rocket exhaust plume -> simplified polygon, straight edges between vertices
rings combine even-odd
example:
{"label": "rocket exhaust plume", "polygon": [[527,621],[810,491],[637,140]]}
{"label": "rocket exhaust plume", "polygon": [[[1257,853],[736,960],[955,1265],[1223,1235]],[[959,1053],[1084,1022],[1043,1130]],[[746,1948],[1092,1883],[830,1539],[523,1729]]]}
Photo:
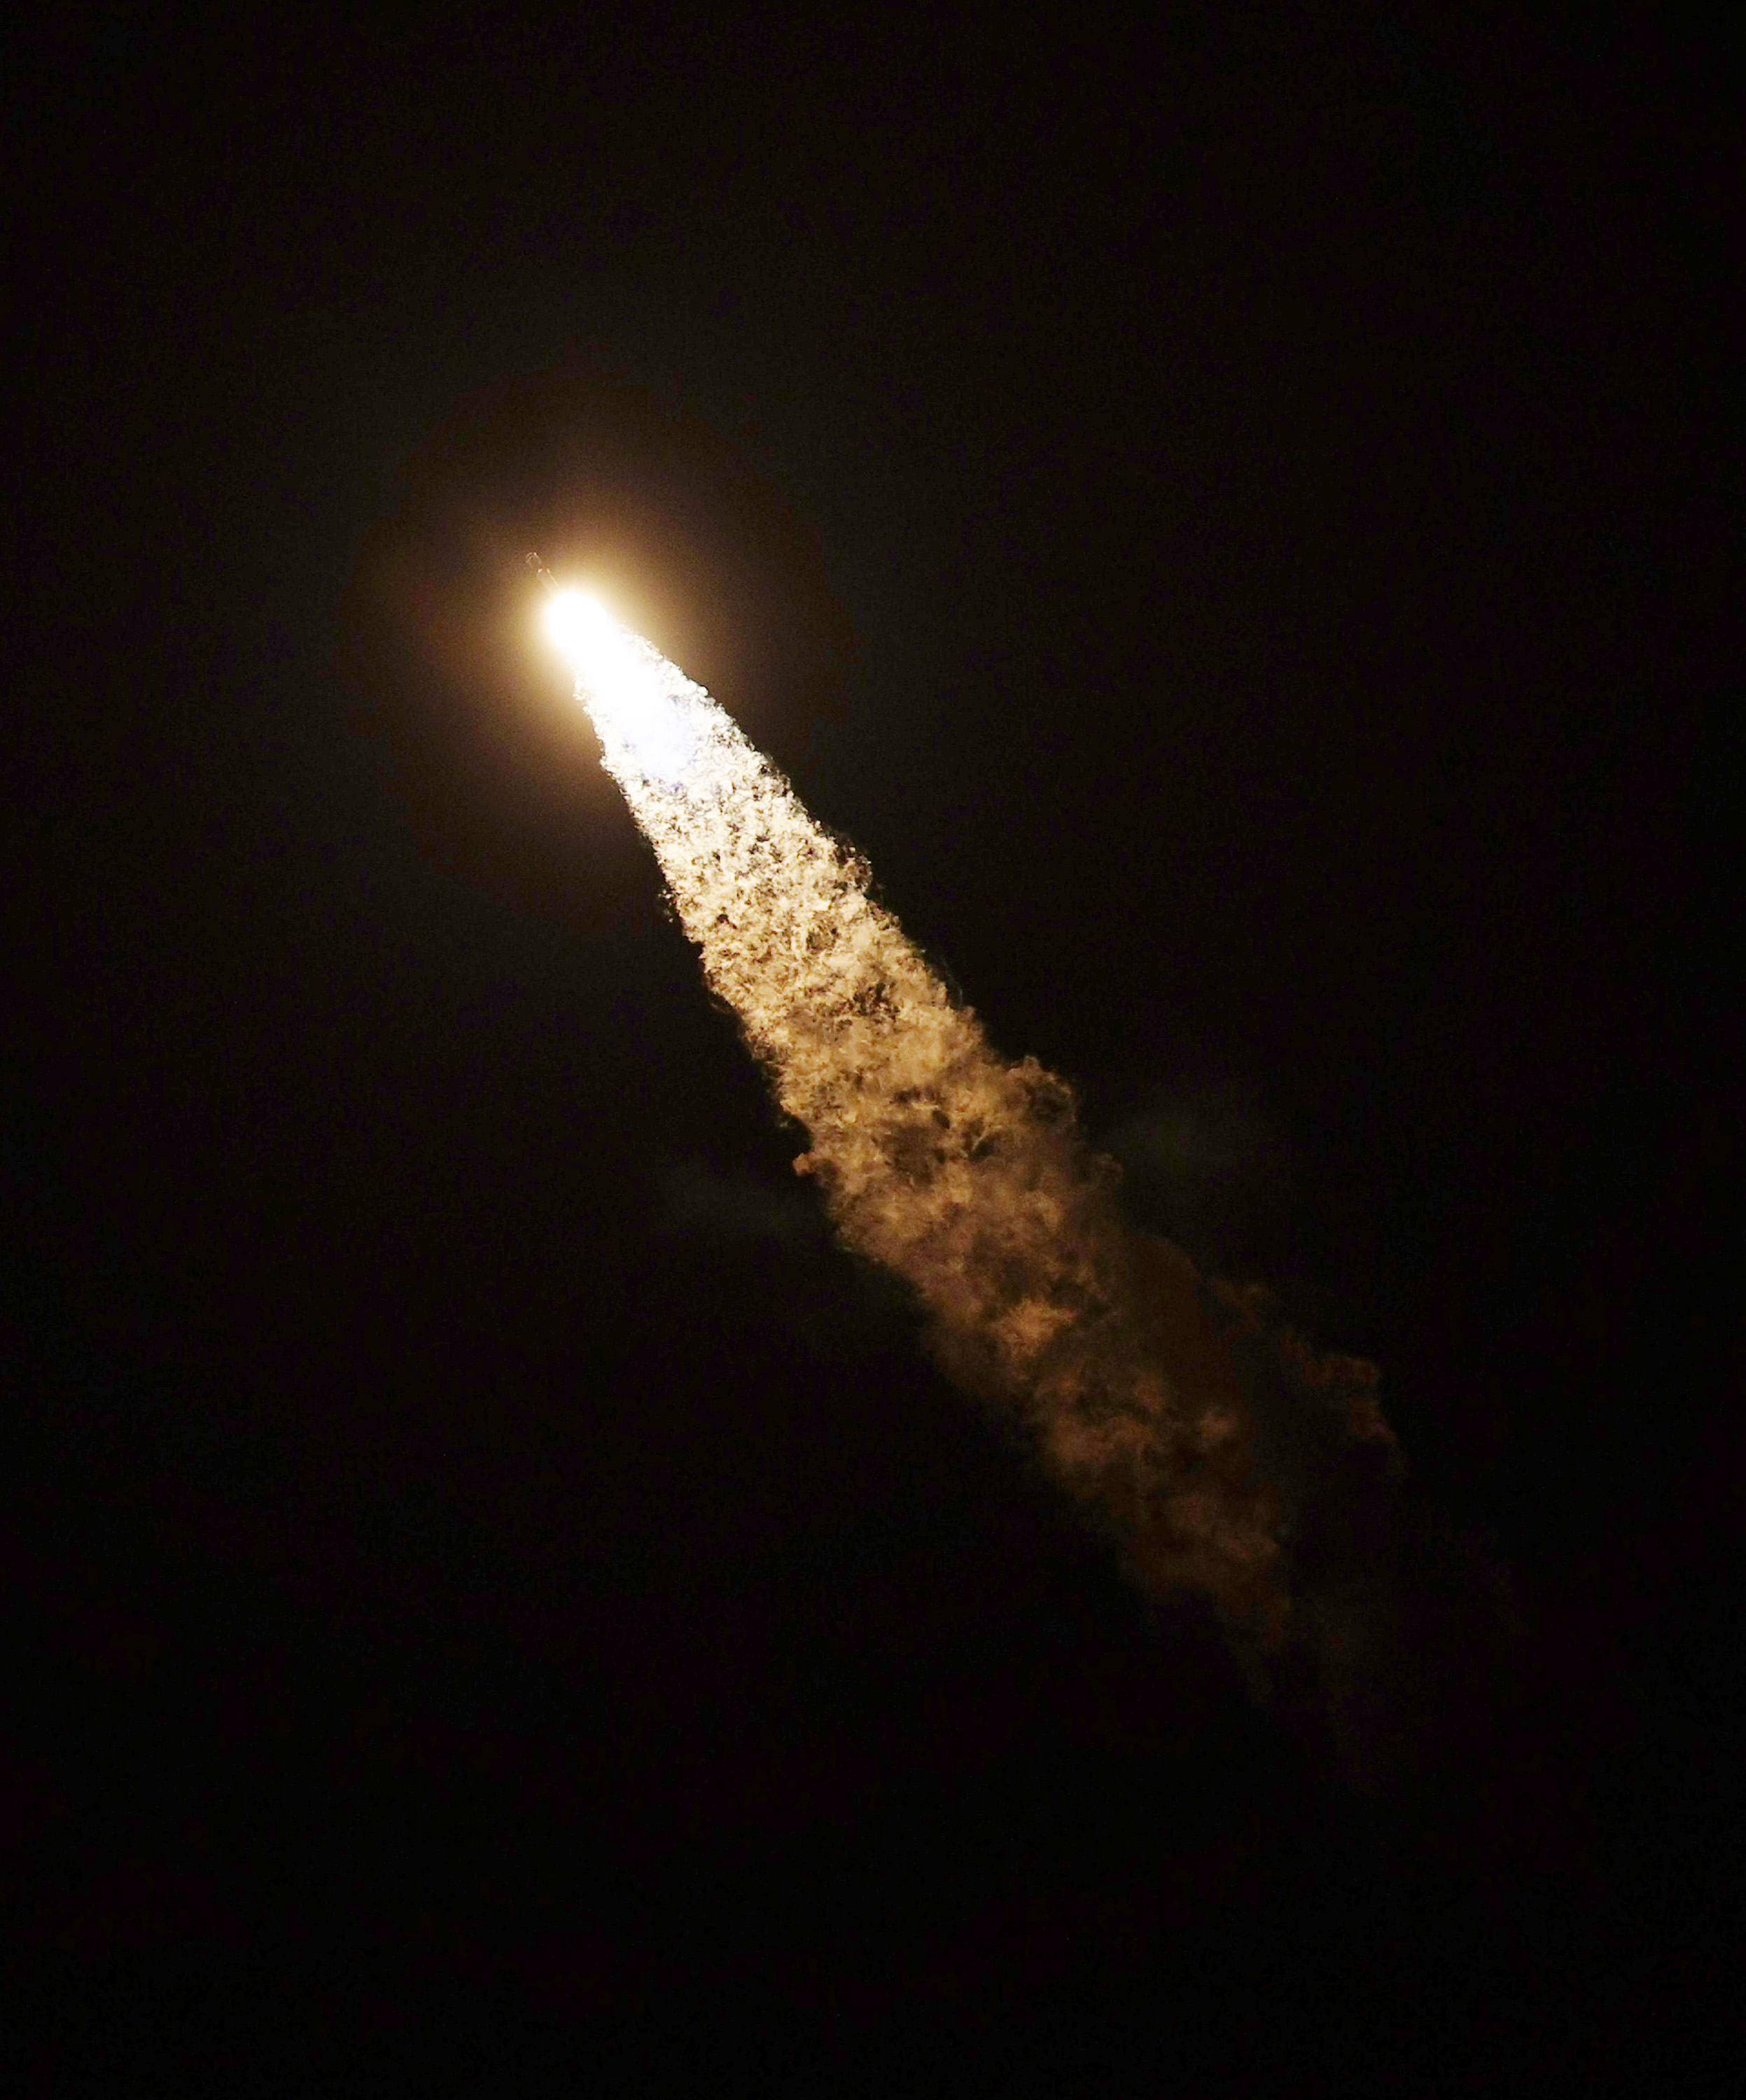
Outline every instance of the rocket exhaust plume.
{"label": "rocket exhaust plume", "polygon": [[1118,1170],[1082,1138],[1071,1088],[1032,1059],[1006,1060],[870,892],[866,864],[812,818],[786,781],[702,689],[588,598],[562,589],[529,557],[548,593],[547,624],[568,657],[611,773],[655,850],[678,915],[714,991],[731,1006],[782,1106],[809,1134],[796,1169],[815,1179],[842,1242],[906,1280],[924,1313],[928,1345],[950,1377],[1022,1425],[1043,1462],[1153,1598],[1195,1591],[1212,1602],[1254,1691],[1278,1694],[1323,1727],[1347,1780],[1369,1787],[1413,1747],[1428,1748],[1473,1665],[1488,1672],[1520,1632],[1506,1571],[1488,1549],[1411,1498],[1404,1458],[1380,1409],[1373,1365],[1316,1350],[1285,1321],[1265,1289],[1204,1279],[1179,1249],[1127,1230],[1114,1196]]}
{"label": "rocket exhaust plume", "polygon": [[1033,1061],[1003,1059],[869,890],[866,865],[815,822],[783,778],[702,689],[586,598],[558,589],[543,573],[548,625],[570,660],[611,771],[655,849],[683,929],[698,946],[709,986],[730,1004],[783,1110],[807,1131],[810,1147],[795,1166],[816,1180],[843,1242],[907,1280],[924,1312],[929,1344],[950,1376],[981,1396],[1018,1413],[1049,1469],[1116,1543],[1133,1577],[1154,1594],[1188,1586],[1210,1595],[1243,1650],[1276,1646],[1288,1612],[1276,1491],[1259,1475],[1256,1432],[1234,1379],[1174,1377],[1158,1256],[1127,1233],[1113,1195],[1116,1171],[1078,1134],[1071,1089]]}

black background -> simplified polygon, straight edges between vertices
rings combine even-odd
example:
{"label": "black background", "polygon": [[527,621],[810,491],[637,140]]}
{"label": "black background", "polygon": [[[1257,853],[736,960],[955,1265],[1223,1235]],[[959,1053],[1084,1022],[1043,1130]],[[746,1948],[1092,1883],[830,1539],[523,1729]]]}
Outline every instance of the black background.
{"label": "black background", "polygon": [[[552,12],[271,22],[135,7],[62,9],[9,33],[11,1078],[5,1892],[17,2048],[50,2089],[535,2089],[559,2081],[946,2091],[985,2072],[1052,2090],[1459,2091],[1721,2075],[1739,1737],[1726,1611],[1738,1480],[1711,1186],[1728,1182],[1709,706],[1723,685],[1722,51],[1677,29],[1382,10],[1175,8],[1138,21]],[[1504,1675],[1453,1692],[1433,1749],[1373,1797],[1344,1790],[1303,1736],[1255,1712],[1193,1615],[1158,1623],[1000,1436],[925,1365],[898,1295],[833,1252],[731,1024],[713,1009],[535,620],[522,554],[598,586],[770,749],[1009,1049],[1071,1076],[1141,1223],[1276,1288],[1322,1342],[1372,1355],[1424,1493],[1510,1564],[1527,1634]]]}

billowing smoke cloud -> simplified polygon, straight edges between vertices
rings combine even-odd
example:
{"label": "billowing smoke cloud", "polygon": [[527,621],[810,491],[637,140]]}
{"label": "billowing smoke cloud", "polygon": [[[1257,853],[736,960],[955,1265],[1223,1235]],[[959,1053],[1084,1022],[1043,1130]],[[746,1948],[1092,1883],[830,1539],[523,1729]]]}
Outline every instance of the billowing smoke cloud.
{"label": "billowing smoke cloud", "polygon": [[1374,1573],[1387,1553],[1402,1462],[1378,1406],[1374,1368],[1354,1359],[1319,1356],[1286,1326],[1263,1293],[1207,1283],[1174,1245],[1127,1231],[1114,1196],[1118,1170],[1082,1139],[1070,1088],[1032,1060],[1002,1057],[870,891],[865,863],[812,819],[786,782],[705,695],[647,646],[593,615],[568,627],[580,693],[602,736],[606,763],[654,847],[683,928],[699,948],[709,986],[732,1007],[783,1107],[809,1134],[796,1170],[813,1178],[844,1242],[906,1279],[924,1312],[930,1347],[956,1382],[1022,1419],[1045,1465],[1114,1543],[1134,1578],[1156,1595],[1188,1588],[1206,1595],[1250,1664],[1312,1654],[1354,1740],[1372,1733],[1360,1710],[1395,1631]]}

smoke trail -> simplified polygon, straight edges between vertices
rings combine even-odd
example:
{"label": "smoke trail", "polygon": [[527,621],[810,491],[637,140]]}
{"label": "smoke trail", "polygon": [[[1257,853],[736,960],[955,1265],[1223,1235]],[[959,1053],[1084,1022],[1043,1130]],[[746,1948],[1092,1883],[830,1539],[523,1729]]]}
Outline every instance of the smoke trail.
{"label": "smoke trail", "polygon": [[1285,1320],[1266,1290],[1208,1279],[1171,1242],[1127,1231],[1114,1198],[1118,1170],[1080,1136],[1071,1089],[1032,1060],[1004,1060],[869,891],[866,864],[813,820],[783,779],[698,686],[588,602],[560,593],[549,610],[612,773],[655,851],[682,925],[698,946],[710,986],[732,1007],[782,1105],[809,1134],[796,1169],[815,1178],[844,1242],[905,1279],[924,1310],[930,1346],[951,1376],[1021,1422],[1046,1463],[1153,1596],[1193,1590],[1213,1600],[1253,1688],[1312,1722],[1353,1784],[1373,1785],[1431,1745],[1523,1632],[1502,1563],[1415,1495],[1368,1362],[1316,1350]]}
{"label": "smoke trail", "polygon": [[1126,1233],[1112,1193],[1116,1170],[1082,1141],[1070,1088],[1030,1059],[1011,1063],[993,1051],[972,1010],[955,1001],[891,915],[869,897],[866,867],[813,820],[787,783],[699,687],[585,602],[562,598],[552,609],[611,770],[654,847],[684,929],[699,948],[709,986],[732,1007],[784,1110],[805,1128],[811,1147],[795,1164],[817,1180],[843,1241],[908,1280],[924,1311],[930,1344],[949,1373],[968,1388],[1018,1410],[1051,1470],[1114,1538],[1135,1578],[1157,1593],[1187,1585],[1208,1593],[1246,1644],[1275,1644],[1287,1616],[1276,1492],[1257,1475],[1254,1427],[1234,1379],[1170,1374],[1169,1294],[1157,1289],[1157,1260]]}

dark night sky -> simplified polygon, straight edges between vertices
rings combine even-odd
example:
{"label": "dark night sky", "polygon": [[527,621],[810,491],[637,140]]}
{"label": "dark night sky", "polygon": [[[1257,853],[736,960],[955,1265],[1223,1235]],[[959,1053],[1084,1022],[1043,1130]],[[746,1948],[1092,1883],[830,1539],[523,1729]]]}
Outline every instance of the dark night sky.
{"label": "dark night sky", "polygon": [[[824,2091],[851,2054],[872,2090],[958,2089],[986,2071],[1054,2090],[1431,2092],[1642,2081],[1676,2044],[1717,2062],[1741,1693],[1726,1639],[1736,1465],[1709,1191],[1726,1159],[1710,708],[1725,684],[1722,51],[1660,27],[1484,29],[1471,11],[1181,8],[1139,27],[947,17],[755,28],[723,15],[502,10],[336,27],[133,7],[60,9],[7,38],[6,160],[11,338],[9,1154],[5,1902],[46,2091],[182,2089],[244,2066],[260,2090],[539,2090],[550,2076]],[[832,1251],[756,1077],[659,906],[653,870],[532,628],[522,554],[593,576],[776,757],[1008,1049],[1072,1077],[1140,1223],[1279,1292],[1322,1342],[1373,1356],[1425,1497],[1510,1564],[1528,1631],[1514,1660],[1451,1678],[1435,1743],[1379,1798],[1343,1793],[1300,1736],[1258,1717],[1201,1630],[1153,1623],[1024,1462],[924,1361],[899,1298]]]}

